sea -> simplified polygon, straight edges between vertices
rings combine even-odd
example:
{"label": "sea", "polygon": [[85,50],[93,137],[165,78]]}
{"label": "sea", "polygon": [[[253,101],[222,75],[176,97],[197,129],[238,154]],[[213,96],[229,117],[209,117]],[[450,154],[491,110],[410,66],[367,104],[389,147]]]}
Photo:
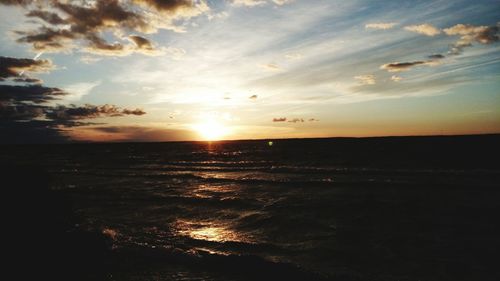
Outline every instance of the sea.
{"label": "sea", "polygon": [[[299,139],[160,143],[85,143],[0,146],[2,170],[17,174],[17,181],[27,180],[33,184],[26,192],[9,195],[17,203],[32,208],[23,220],[28,221],[51,202],[40,203],[43,197],[33,198],[34,204],[22,201],[46,183],[48,189],[72,207],[51,213],[55,217],[62,215],[74,217],[66,231],[88,232],[103,236],[106,242],[105,257],[99,256],[98,272],[91,268],[79,269],[68,279],[109,280],[430,280],[500,280],[498,257],[500,246],[500,135],[473,136]],[[79,256],[79,239],[70,241],[65,250]],[[14,184],[4,188],[4,202],[6,189],[18,190],[24,185]],[[37,217],[38,223],[49,220],[53,217]],[[30,229],[30,237],[37,236],[37,229]],[[94,259],[87,251],[85,259]],[[57,247],[57,241],[46,247]]]}

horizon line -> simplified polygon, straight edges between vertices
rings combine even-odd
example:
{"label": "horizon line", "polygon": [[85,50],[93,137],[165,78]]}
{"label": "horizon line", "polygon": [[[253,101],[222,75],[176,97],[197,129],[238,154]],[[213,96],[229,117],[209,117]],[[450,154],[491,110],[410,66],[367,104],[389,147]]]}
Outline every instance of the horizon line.
{"label": "horizon line", "polygon": [[470,134],[454,134],[446,135],[448,134],[432,135],[398,135],[376,136],[362,136],[358,137],[354,136],[343,136],[321,137],[274,138],[239,139],[202,140],[186,140],[164,141],[78,141],[56,142],[25,143],[0,143],[1,146],[18,145],[60,145],[83,144],[139,144],[143,143],[148,144],[173,143],[216,143],[229,142],[271,141],[281,141],[304,140],[350,139],[376,139],[399,138],[440,138],[479,137],[489,137],[500,136],[500,132],[496,133]]}

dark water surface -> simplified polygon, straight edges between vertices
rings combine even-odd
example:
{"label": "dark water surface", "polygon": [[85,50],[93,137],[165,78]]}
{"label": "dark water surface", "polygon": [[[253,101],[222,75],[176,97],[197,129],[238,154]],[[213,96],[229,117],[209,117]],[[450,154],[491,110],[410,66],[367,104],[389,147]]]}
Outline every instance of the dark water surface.
{"label": "dark water surface", "polygon": [[77,228],[103,233],[112,240],[113,260],[100,278],[107,280],[315,280],[499,280],[498,255],[500,248],[500,136],[468,137],[274,140],[271,147],[267,141],[243,141],[204,143],[84,144],[17,146],[0,147],[1,164],[46,171],[50,178],[50,188],[70,199],[76,215],[82,219]]}

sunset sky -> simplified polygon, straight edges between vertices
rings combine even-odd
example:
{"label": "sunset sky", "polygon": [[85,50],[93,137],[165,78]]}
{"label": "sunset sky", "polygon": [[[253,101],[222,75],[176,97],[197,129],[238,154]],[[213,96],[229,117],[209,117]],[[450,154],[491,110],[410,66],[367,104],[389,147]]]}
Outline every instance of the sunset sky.
{"label": "sunset sky", "polygon": [[0,0],[0,130],[3,142],[102,141],[148,141],[316,137],[500,133],[500,0],[389,1],[352,0],[348,1],[284,0],[117,0],[59,1]]}

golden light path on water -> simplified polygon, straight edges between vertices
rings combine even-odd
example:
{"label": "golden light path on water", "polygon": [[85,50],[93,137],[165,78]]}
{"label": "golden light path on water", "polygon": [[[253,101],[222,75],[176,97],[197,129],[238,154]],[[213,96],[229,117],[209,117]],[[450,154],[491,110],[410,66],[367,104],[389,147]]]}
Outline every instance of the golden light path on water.
{"label": "golden light path on water", "polygon": [[[229,220],[212,219],[209,217],[195,219],[191,218],[180,218],[175,221],[172,226],[178,235],[188,237],[192,239],[223,243],[226,242],[234,242],[255,243],[255,241],[250,234],[237,231],[234,225],[234,221]],[[239,189],[236,185],[224,184],[220,185],[216,184],[199,184],[186,189],[186,195],[194,197],[216,199],[223,200],[234,199]],[[238,213],[233,214],[235,218],[247,215],[247,213]]]}
{"label": "golden light path on water", "polygon": [[174,224],[178,234],[183,236],[187,236],[193,239],[209,241],[214,242],[244,242],[251,243],[251,239],[243,234],[233,230],[227,225],[226,225],[221,222],[201,221],[189,220],[185,220],[179,219]]}

